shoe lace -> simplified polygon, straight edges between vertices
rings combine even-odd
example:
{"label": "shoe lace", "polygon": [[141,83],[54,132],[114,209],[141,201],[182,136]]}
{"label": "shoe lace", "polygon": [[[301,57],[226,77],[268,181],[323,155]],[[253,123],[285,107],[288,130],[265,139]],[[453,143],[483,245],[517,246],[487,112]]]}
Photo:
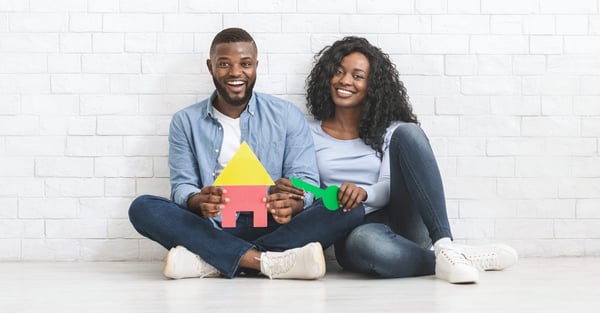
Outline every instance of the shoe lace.
{"label": "shoe lace", "polygon": [[271,279],[276,275],[287,272],[291,269],[294,264],[295,260],[295,255],[291,253],[283,253],[280,255],[274,255],[268,252],[261,255],[260,262],[262,263],[264,272],[263,273]]}
{"label": "shoe lace", "polygon": [[485,269],[495,268],[499,266],[497,257],[496,253],[490,252],[488,253],[467,255],[467,259],[471,262],[473,266],[482,271],[487,270]]}
{"label": "shoe lace", "polygon": [[471,265],[471,263],[462,252],[456,249],[450,248],[440,249],[440,254],[446,258],[451,264],[455,265],[460,264],[464,264]]}

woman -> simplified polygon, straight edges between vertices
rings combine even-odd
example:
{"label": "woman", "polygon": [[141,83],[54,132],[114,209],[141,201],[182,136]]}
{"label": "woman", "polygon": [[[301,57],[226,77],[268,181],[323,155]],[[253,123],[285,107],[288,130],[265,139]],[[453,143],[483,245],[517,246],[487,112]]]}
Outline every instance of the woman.
{"label": "woman", "polygon": [[387,277],[407,277],[433,274],[452,283],[473,283],[479,280],[479,270],[501,270],[515,263],[518,257],[515,250],[505,245],[465,246],[453,243],[445,205],[445,198],[439,169],[427,137],[421,128],[408,100],[407,92],[394,65],[386,54],[362,37],[347,37],[320,51],[307,81],[307,108],[316,120],[311,123],[322,186],[336,185],[341,187],[338,196],[341,210],[350,210],[360,204],[365,206],[365,223],[355,229],[344,239],[335,244],[336,259],[344,269]]}

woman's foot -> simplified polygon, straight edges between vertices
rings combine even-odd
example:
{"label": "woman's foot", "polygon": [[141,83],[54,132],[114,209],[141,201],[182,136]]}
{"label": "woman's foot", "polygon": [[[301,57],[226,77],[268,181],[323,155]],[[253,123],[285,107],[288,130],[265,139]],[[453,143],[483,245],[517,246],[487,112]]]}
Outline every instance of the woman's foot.
{"label": "woman's foot", "polygon": [[488,244],[486,245],[473,246],[463,245],[457,245],[462,251],[467,260],[471,262],[473,266],[482,271],[493,271],[502,270],[515,264],[518,259],[518,254],[516,250],[509,246],[504,244]]}
{"label": "woman's foot", "polygon": [[435,274],[437,278],[453,283],[476,283],[479,279],[479,272],[465,256],[461,250],[461,249],[450,243],[450,244],[440,246],[436,246],[434,250],[436,257]]}

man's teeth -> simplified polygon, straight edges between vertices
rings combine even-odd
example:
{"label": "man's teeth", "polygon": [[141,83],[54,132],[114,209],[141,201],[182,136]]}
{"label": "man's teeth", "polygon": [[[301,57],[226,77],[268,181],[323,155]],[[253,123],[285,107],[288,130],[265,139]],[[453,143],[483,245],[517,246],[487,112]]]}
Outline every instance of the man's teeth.
{"label": "man's teeth", "polygon": [[228,82],[229,86],[230,85],[238,86],[244,84],[244,82],[242,81],[231,81],[233,82]]}

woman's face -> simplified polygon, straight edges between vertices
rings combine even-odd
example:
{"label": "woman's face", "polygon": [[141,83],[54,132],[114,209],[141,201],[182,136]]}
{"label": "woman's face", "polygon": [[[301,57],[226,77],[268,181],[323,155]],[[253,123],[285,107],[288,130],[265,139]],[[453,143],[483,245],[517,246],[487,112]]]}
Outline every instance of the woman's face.
{"label": "woman's face", "polygon": [[367,95],[368,79],[370,68],[370,64],[368,58],[363,54],[359,52],[352,52],[343,58],[330,81],[331,89],[331,96],[333,101],[336,106],[351,107],[360,106]]}

